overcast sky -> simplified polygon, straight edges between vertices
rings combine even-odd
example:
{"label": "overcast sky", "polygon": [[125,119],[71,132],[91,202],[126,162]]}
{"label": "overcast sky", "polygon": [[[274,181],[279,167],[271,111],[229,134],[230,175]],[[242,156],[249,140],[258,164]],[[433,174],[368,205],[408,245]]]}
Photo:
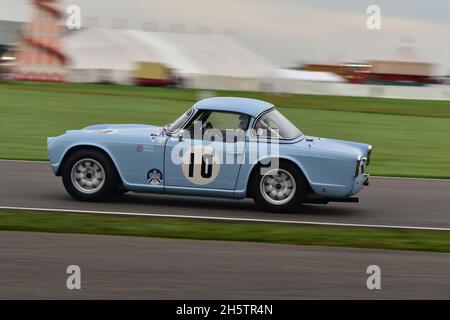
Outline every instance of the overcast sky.
{"label": "overcast sky", "polygon": [[[254,49],[259,51],[270,60],[281,66],[292,66],[302,62],[323,62],[356,61],[371,59],[395,58],[398,47],[408,39],[408,44],[413,46],[417,55],[421,60],[434,62],[440,65],[438,73],[447,73],[450,66],[450,45],[448,40],[450,33],[450,1],[446,0],[304,0],[116,0],[62,0],[60,6],[64,8],[71,4],[79,5],[86,23],[97,23],[102,26],[125,25],[129,28],[142,28],[143,23],[149,23],[159,30],[182,30],[189,32],[208,29],[212,32],[234,31],[241,42]],[[29,0],[0,0],[0,19],[27,21],[30,14]],[[381,30],[368,30],[366,26],[367,15],[366,10],[371,3],[381,7]]]}

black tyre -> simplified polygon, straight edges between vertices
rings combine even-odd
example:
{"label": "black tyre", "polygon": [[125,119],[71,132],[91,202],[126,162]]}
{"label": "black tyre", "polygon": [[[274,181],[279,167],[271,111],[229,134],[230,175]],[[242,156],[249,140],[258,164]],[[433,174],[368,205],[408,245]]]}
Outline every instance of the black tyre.
{"label": "black tyre", "polygon": [[306,196],[308,188],[308,184],[301,170],[295,165],[290,162],[284,161],[280,161],[279,168],[274,169],[270,169],[262,174],[259,166],[253,174],[250,188],[251,194],[257,205],[262,209],[266,211],[279,212],[290,212],[300,208]]}
{"label": "black tyre", "polygon": [[64,186],[68,193],[78,200],[85,201],[95,201],[102,200],[114,194],[117,194],[118,187],[120,180],[115,167],[111,160],[101,151],[94,149],[81,149],[70,154],[63,164],[61,173]]}

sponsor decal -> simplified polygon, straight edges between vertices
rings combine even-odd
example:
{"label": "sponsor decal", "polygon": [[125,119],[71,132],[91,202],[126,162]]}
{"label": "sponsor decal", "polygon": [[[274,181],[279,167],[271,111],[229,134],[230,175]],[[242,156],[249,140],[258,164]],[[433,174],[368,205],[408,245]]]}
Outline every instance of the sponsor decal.
{"label": "sponsor decal", "polygon": [[148,145],[139,144],[137,145],[136,146],[136,152],[140,153],[145,152],[153,152],[154,150],[154,146]]}
{"label": "sponsor decal", "polygon": [[147,172],[147,182],[153,185],[157,185],[161,184],[163,180],[163,176],[161,171],[155,168],[154,168]]}

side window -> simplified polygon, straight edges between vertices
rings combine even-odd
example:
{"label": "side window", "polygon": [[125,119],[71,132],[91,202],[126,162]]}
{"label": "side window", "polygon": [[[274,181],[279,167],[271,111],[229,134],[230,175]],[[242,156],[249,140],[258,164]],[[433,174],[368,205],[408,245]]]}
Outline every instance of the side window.
{"label": "side window", "polygon": [[201,128],[202,135],[202,139],[211,140],[216,140],[217,137],[221,137],[221,140],[232,137],[236,141],[241,141],[244,137],[244,133],[248,128],[250,117],[244,114],[216,111],[202,111],[197,114],[195,118],[191,122],[188,127],[191,137],[195,137],[196,128]]}
{"label": "side window", "polygon": [[224,131],[228,129],[236,130],[240,129],[245,131],[248,127],[249,117],[248,115],[234,113],[220,112],[211,112],[209,116],[206,120],[204,126],[205,129],[215,129],[219,130]]}

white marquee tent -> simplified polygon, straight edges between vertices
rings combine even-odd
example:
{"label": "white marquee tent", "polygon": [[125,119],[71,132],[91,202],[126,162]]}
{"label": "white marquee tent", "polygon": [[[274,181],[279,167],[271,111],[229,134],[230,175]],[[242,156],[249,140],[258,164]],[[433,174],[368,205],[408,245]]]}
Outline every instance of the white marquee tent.
{"label": "white marquee tent", "polygon": [[344,83],[347,81],[342,77],[330,72],[320,72],[289,69],[277,69],[267,74],[262,81],[261,85],[264,91],[283,93],[298,93],[319,92],[323,90],[328,90],[337,83]]}
{"label": "white marquee tent", "polygon": [[203,34],[160,32],[152,32],[133,30],[123,30],[100,28],[88,28],[69,34],[65,39],[65,49],[70,61],[71,77],[74,82],[96,82],[104,80],[126,84],[131,82],[131,72],[134,68],[135,62],[142,61],[160,62],[175,70],[177,74],[184,78],[188,87],[218,89],[259,90],[259,79],[265,74],[272,72],[276,68],[262,56],[243,46],[233,36],[218,34]]}

